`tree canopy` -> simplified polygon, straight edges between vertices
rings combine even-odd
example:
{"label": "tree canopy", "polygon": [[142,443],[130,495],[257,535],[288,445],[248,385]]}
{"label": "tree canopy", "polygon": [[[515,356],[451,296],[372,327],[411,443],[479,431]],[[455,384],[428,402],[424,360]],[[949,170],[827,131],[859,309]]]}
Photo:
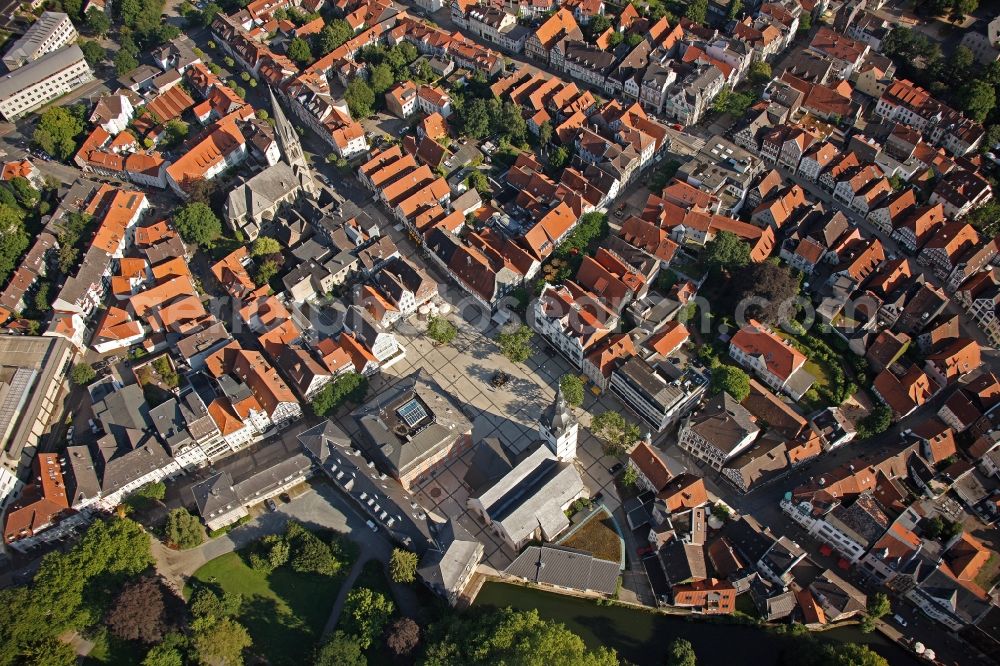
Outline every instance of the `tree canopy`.
{"label": "tree canopy", "polygon": [[486,666],[496,664],[572,664],[576,666],[617,666],[619,662],[614,650],[604,647],[590,651],[582,639],[560,623],[542,619],[536,610],[520,611],[505,609],[451,616],[432,628],[424,662],[428,666],[446,666],[452,664],[462,664],[468,666]]}
{"label": "tree canopy", "polygon": [[671,643],[669,647],[666,662],[666,666],[696,666],[697,660],[692,644],[688,640],[681,638],[676,638]]}
{"label": "tree canopy", "polygon": [[251,255],[255,257],[277,254],[281,252],[281,245],[276,239],[266,236],[260,236],[252,243]]}
{"label": "tree canopy", "polygon": [[750,393],[749,375],[740,368],[730,365],[720,365],[712,369],[712,374],[710,387],[713,394],[718,394],[724,391],[738,402],[742,402]]}
{"label": "tree canopy", "polygon": [[401,583],[413,583],[416,579],[416,574],[418,563],[418,558],[416,554],[410,551],[400,548],[394,548],[391,555],[389,565],[390,574],[394,582]]}
{"label": "tree canopy", "polygon": [[362,78],[356,78],[348,84],[344,96],[352,116],[354,119],[359,120],[366,118],[371,115],[374,109],[375,98],[375,94],[370,86]]}
{"label": "tree canopy", "polygon": [[205,249],[211,249],[216,241],[222,234],[221,222],[209,206],[205,203],[197,201],[184,205],[174,216],[174,224],[183,239],[187,242],[196,244]]}
{"label": "tree canopy", "polygon": [[723,270],[731,270],[745,266],[750,263],[750,246],[730,231],[721,231],[711,240],[706,243],[703,255],[703,260],[710,269],[717,273]]}
{"label": "tree canopy", "polygon": [[148,576],[126,584],[115,600],[107,617],[106,621],[113,635],[123,640],[134,640],[149,644],[156,643],[162,639],[168,626],[164,590],[158,579]]}
{"label": "tree canopy", "polygon": [[70,375],[71,381],[77,386],[86,386],[93,382],[96,377],[96,372],[90,364],[81,361],[75,364],[71,370]]}
{"label": "tree canopy", "polygon": [[34,143],[53,158],[60,160],[65,160],[77,152],[77,137],[84,131],[84,123],[81,115],[75,114],[65,107],[51,107],[42,113],[32,136]]}
{"label": "tree canopy", "polygon": [[96,625],[104,616],[112,601],[108,593],[147,569],[152,564],[149,537],[137,523],[128,519],[113,518],[109,520],[97,520],[87,530],[82,540],[66,553],[54,551],[44,557],[33,580],[30,584],[0,590],[0,603],[6,611],[0,615],[0,666],[28,663],[36,663],[37,650],[46,643],[59,644],[57,636],[68,630],[81,630]]}
{"label": "tree canopy", "polygon": [[345,20],[337,18],[327,22],[323,29],[316,35],[315,42],[315,50],[322,57],[333,51],[347,41],[353,35],[353,31],[350,26]]}
{"label": "tree canopy", "polygon": [[25,229],[22,212],[17,208],[8,204],[0,204],[0,282],[5,282],[15,268],[22,254],[28,249],[29,239]]}
{"label": "tree canopy", "polygon": [[641,433],[637,425],[627,420],[620,412],[606,411],[593,417],[590,428],[593,433],[602,441],[604,451],[607,455],[616,456],[623,454],[630,446],[638,441]]}
{"label": "tree canopy", "polygon": [[367,666],[368,662],[356,638],[340,630],[336,630],[330,639],[319,648],[313,662],[313,666]]}
{"label": "tree canopy", "polygon": [[409,654],[416,648],[420,641],[420,627],[412,618],[406,617],[401,617],[393,621],[386,630],[386,644],[392,650],[394,654],[401,656]]}
{"label": "tree canopy", "polygon": [[581,405],[584,397],[584,385],[582,380],[575,374],[569,373],[563,375],[560,379],[559,386],[566,401],[570,406],[577,407]]}
{"label": "tree canopy", "polygon": [[427,330],[427,335],[432,339],[441,344],[449,344],[454,340],[457,335],[457,329],[454,324],[444,317],[438,316],[433,316],[428,319]]}
{"label": "tree canopy", "polygon": [[354,372],[349,372],[339,376],[324,386],[312,400],[311,405],[314,413],[318,416],[325,416],[347,402],[360,403],[368,391],[368,380],[364,375]]}
{"label": "tree canopy", "polygon": [[200,545],[204,540],[204,532],[199,519],[184,508],[173,509],[168,515],[165,531],[167,542],[181,550],[189,549]]}
{"label": "tree canopy", "polygon": [[754,317],[769,325],[777,325],[791,320],[796,312],[794,300],[799,294],[801,283],[799,274],[786,265],[771,260],[758,263],[751,263],[739,273],[738,284],[742,285],[741,289],[737,290],[738,298],[747,306],[744,311],[744,319]]}
{"label": "tree canopy", "polygon": [[534,335],[533,331],[524,323],[511,330],[507,330],[501,331],[498,335],[497,340],[501,353],[509,360],[514,363],[522,363],[530,358],[532,351],[531,341]]}
{"label": "tree canopy", "polygon": [[313,54],[309,42],[299,37],[295,37],[288,45],[287,54],[290,59],[302,66],[306,65],[313,60]]}
{"label": "tree canopy", "polygon": [[347,632],[356,636],[359,644],[363,649],[367,649],[381,634],[395,609],[394,603],[383,594],[364,587],[359,587],[351,590],[348,594],[343,608],[340,623]]}

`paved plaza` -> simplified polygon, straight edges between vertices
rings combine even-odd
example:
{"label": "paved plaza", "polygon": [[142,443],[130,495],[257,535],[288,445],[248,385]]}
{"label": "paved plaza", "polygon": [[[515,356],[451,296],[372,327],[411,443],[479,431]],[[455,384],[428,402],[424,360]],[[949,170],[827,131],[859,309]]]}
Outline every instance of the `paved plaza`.
{"label": "paved plaza", "polygon": [[[539,439],[537,432],[539,416],[553,400],[560,376],[573,371],[568,362],[548,350],[544,342],[536,338],[533,343],[536,353],[524,364],[514,365],[501,355],[494,341],[499,328],[494,324],[482,332],[455,313],[452,317],[460,332],[451,345],[436,345],[421,332],[424,323],[414,319],[411,324],[398,327],[396,334],[407,350],[406,357],[372,378],[371,395],[379,394],[419,368],[427,372],[455,399],[473,424],[473,442],[494,436],[518,453],[532,447]],[[422,506],[440,518],[455,518],[486,545],[485,563],[496,569],[504,569],[516,555],[499,541],[480,521],[468,513],[466,507],[469,491],[463,480],[473,453],[471,449],[438,471],[415,493]],[[581,422],[577,462],[585,483],[592,495],[602,492],[605,503],[612,512],[620,506],[609,469],[618,459],[603,455],[601,444],[588,430],[590,414],[623,409],[616,399],[607,395],[597,397],[587,391],[583,408],[574,410]],[[512,379],[502,388],[492,387],[491,380],[498,369],[508,373]],[[340,420],[341,425],[352,437],[358,435],[358,425],[345,414]]]}

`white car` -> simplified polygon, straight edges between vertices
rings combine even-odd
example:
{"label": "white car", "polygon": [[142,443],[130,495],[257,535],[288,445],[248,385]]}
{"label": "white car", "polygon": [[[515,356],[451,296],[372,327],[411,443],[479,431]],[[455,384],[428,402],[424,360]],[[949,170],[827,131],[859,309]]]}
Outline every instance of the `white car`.
{"label": "white car", "polygon": [[374,532],[378,532],[378,528],[377,525],[371,520],[367,520],[366,523],[369,528]]}

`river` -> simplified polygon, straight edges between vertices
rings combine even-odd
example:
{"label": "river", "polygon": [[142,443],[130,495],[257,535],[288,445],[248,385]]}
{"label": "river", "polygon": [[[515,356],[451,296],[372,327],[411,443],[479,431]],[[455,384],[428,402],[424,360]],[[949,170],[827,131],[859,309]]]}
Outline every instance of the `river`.
{"label": "river", "polygon": [[[616,649],[620,656],[640,666],[663,664],[667,647],[675,637],[684,637],[692,643],[700,666],[726,665],[769,666],[777,664],[780,652],[790,642],[785,638],[751,625],[731,625],[658,614],[617,606],[600,606],[594,601],[566,596],[533,588],[488,581],[476,597],[475,606],[510,607],[521,610],[536,609],[542,617],[560,622],[582,637],[589,647],[604,645]],[[853,626],[822,632],[823,639],[841,642],[865,643],[886,658],[892,666],[912,666],[920,662],[906,650],[877,633],[865,634]]]}

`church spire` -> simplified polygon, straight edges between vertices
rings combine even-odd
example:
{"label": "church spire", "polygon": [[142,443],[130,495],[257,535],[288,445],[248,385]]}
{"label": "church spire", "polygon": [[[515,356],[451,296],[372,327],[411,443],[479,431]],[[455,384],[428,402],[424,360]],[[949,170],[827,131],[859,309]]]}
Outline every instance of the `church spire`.
{"label": "church spire", "polygon": [[304,155],[299,138],[294,126],[289,122],[272,88],[268,87],[272,108],[272,113],[275,123],[275,134],[283,159],[287,162],[299,179],[304,189],[310,193],[315,193],[315,185],[310,167]]}
{"label": "church spire", "polygon": [[558,458],[562,460],[570,460],[575,459],[579,425],[565,400],[561,387],[559,387],[553,402],[542,414],[539,425],[539,433],[542,439]]}

